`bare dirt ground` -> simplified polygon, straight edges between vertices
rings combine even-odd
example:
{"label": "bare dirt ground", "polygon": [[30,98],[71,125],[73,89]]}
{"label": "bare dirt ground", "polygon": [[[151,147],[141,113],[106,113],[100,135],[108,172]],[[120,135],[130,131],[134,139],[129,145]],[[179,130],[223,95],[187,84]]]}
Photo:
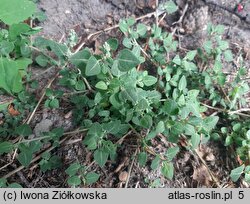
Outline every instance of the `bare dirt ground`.
{"label": "bare dirt ground", "polygon": [[[248,187],[248,185],[241,182],[234,184],[229,179],[230,170],[237,165],[235,158],[231,158],[232,153],[221,144],[211,142],[207,144],[202,145],[196,154],[186,150],[183,148],[175,160],[175,175],[172,181],[167,180],[161,176],[159,169],[154,171],[150,170],[150,161],[146,167],[142,168],[138,166],[137,162],[132,163],[133,157],[136,147],[133,142],[133,134],[124,141],[124,146],[119,151],[119,160],[115,163],[110,162],[102,169],[96,165],[92,165],[91,169],[97,171],[102,175],[98,183],[94,184],[93,187],[124,187],[125,183],[119,179],[119,175],[123,172],[129,172],[131,165],[132,167],[128,187],[223,187]],[[250,16],[246,16],[250,11],[250,1],[228,0],[176,0],[180,10],[175,14],[171,16],[166,16],[161,25],[165,30],[172,31],[176,28],[178,29],[177,36],[183,48],[188,49],[194,49],[198,47],[206,37],[204,30],[209,22],[216,24],[223,24],[226,28],[225,38],[229,40],[235,54],[242,50],[245,58],[249,64],[250,52]],[[50,38],[63,41],[70,29],[74,29],[83,41],[88,35],[95,32],[117,24],[121,18],[132,16],[139,17],[151,12],[155,11],[155,0],[67,0],[43,0],[39,2],[39,8],[44,11],[47,16],[47,20],[40,25],[43,29],[41,35]],[[41,173],[35,165],[32,171],[23,170],[11,178],[14,182],[18,180],[26,187],[67,187],[65,171],[69,164],[77,160],[83,164],[90,165],[92,161],[92,155],[80,142],[62,145],[52,153],[62,157],[64,165],[62,169]],[[32,122],[32,125],[35,131],[48,130],[54,127],[62,126],[67,130],[71,130],[75,128],[71,122],[72,117],[66,117],[71,108],[65,106],[56,111],[42,109],[38,111]],[[114,29],[109,32],[96,36],[86,41],[86,46],[90,47],[94,50],[101,44],[103,40],[111,36],[115,36],[119,38],[121,34]],[[160,153],[170,144],[163,139],[153,140],[154,151]],[[44,76],[40,74],[40,88],[44,87],[50,78],[54,76],[56,70],[51,70]],[[173,26],[172,23],[180,18],[187,5],[188,6],[181,24]],[[239,13],[234,8],[240,2],[245,6],[243,11]],[[155,21],[154,17],[142,20],[147,23]],[[73,141],[85,135],[75,135],[70,139]],[[38,70],[35,73],[43,74],[43,70]],[[211,174],[207,171],[212,171],[214,178],[211,178]]]}

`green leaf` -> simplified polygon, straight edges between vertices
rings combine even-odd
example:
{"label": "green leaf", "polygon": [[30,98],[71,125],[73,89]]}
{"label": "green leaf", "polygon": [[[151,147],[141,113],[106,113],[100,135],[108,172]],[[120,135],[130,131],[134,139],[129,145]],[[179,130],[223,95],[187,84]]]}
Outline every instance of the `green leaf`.
{"label": "green leaf", "polygon": [[223,86],[225,84],[226,80],[226,75],[222,73],[221,74],[217,76],[217,80],[219,85]]}
{"label": "green leaf", "polygon": [[127,32],[129,27],[125,20],[120,20],[119,25],[120,30],[124,33],[126,33]]}
{"label": "green leaf", "polygon": [[118,100],[115,94],[114,94],[110,96],[109,101],[115,109],[119,109],[121,105],[121,104]]}
{"label": "green leaf", "polygon": [[104,136],[104,132],[101,125],[100,124],[96,122],[97,123],[93,123],[89,129],[89,130],[83,141],[84,144],[87,145],[89,150],[92,150],[96,149],[97,145],[97,141],[99,138]]}
{"label": "green leaf", "polygon": [[150,86],[154,85],[157,81],[157,78],[153,76],[148,75],[144,77],[143,78],[143,82],[145,86]]}
{"label": "green leaf", "polygon": [[185,59],[187,59],[191,61],[194,59],[197,53],[197,50],[192,50],[194,51],[190,51],[186,54]]}
{"label": "green leaf", "polygon": [[249,165],[247,166],[246,166],[244,171],[246,172],[244,173],[250,173],[250,165]]}
{"label": "green leaf", "polygon": [[32,151],[26,150],[28,151],[23,151],[19,154],[17,158],[18,160],[23,166],[28,167],[32,160]]}
{"label": "green leaf", "polygon": [[16,128],[15,132],[19,135],[22,136],[28,136],[32,134],[32,130],[29,125],[25,124],[22,125]]}
{"label": "green leaf", "polygon": [[230,146],[233,142],[233,137],[230,135],[228,135],[225,140],[225,146]]}
{"label": "green leaf", "polygon": [[177,115],[179,111],[177,103],[173,100],[171,99],[167,99],[167,102],[166,100],[163,107],[163,111],[167,113],[169,115]]}
{"label": "green leaf", "polygon": [[109,133],[114,135],[118,133],[120,130],[121,125],[121,121],[119,120],[115,120],[111,121],[102,125],[103,129],[104,129]]}
{"label": "green leaf", "polygon": [[168,14],[171,14],[177,11],[178,9],[178,8],[175,3],[171,0],[167,1],[164,5],[164,9],[165,8]]}
{"label": "green leaf", "polygon": [[53,96],[54,93],[52,89],[48,88],[47,87],[45,94],[46,92],[46,96],[49,97]]}
{"label": "green leaf", "polygon": [[229,48],[229,43],[226,41],[221,40],[218,42],[219,46],[219,47],[221,50],[225,50]]}
{"label": "green leaf", "polygon": [[212,41],[206,41],[203,45],[204,48],[207,53],[210,54],[213,48],[213,46]]}
{"label": "green leaf", "polygon": [[27,19],[33,15],[36,9],[36,8],[35,4],[31,1],[27,0],[1,0],[0,15],[0,20],[1,20],[6,24],[10,25],[12,24],[21,22]]}
{"label": "green leaf", "polygon": [[4,153],[8,153],[12,151],[13,147],[13,143],[5,141],[5,142],[0,143],[0,155],[2,155]]}
{"label": "green leaf", "polygon": [[59,138],[62,137],[64,133],[64,131],[63,127],[57,127],[59,128],[55,128],[50,131],[52,139],[55,140],[61,139]]}
{"label": "green leaf", "polygon": [[100,124],[96,122],[97,123],[93,123],[89,129],[88,133],[86,134],[89,135],[92,137],[97,137],[102,136],[103,131],[101,126]]}
{"label": "green leaf", "polygon": [[[44,11],[40,10],[36,12],[33,16],[34,19],[36,19],[40,22],[44,22],[47,18],[47,17]],[[35,0],[35,2],[39,2],[36,0]]]}
{"label": "green leaf", "polygon": [[142,152],[138,154],[138,161],[140,166],[145,166],[147,161],[147,153],[146,152]]}
{"label": "green leaf", "polygon": [[62,44],[56,42],[51,40],[47,40],[48,45],[53,53],[57,56],[60,61],[64,61],[66,56],[67,56],[68,52],[68,47],[66,45]]}
{"label": "green leaf", "polygon": [[51,100],[50,99],[49,106],[51,108],[59,108],[59,100],[55,98]]}
{"label": "green leaf", "polygon": [[109,45],[112,51],[113,49],[113,51],[117,50],[119,44],[117,39],[115,38],[111,38],[107,40],[107,42]]}
{"label": "green leaf", "polygon": [[233,55],[231,51],[232,50],[226,50],[224,53],[225,60],[228,62],[234,61],[233,60]]}
{"label": "green leaf", "polygon": [[94,153],[94,159],[100,167],[104,167],[104,166],[107,161],[109,154],[102,150],[96,150]]}
{"label": "green leaf", "polygon": [[86,48],[82,50],[73,55],[69,58],[70,62],[80,69],[83,72],[89,59],[91,56],[91,55],[90,51]]}
{"label": "green leaf", "polygon": [[168,148],[168,149],[166,153],[167,154],[165,154],[169,161],[170,161],[176,156],[179,151],[179,147],[177,146],[178,147],[174,147]]}
{"label": "green leaf", "polygon": [[180,80],[178,84],[178,88],[181,92],[182,91],[186,88],[187,84],[186,77],[183,75]]}
{"label": "green leaf", "polygon": [[[57,57],[60,62],[59,63],[61,63],[65,62],[66,59],[69,54],[69,49],[66,45],[61,43],[57,43],[56,41],[46,39],[46,38],[41,37],[37,37],[35,40],[34,45],[40,49],[47,49],[49,51],[53,52]],[[52,60],[54,64],[58,65],[57,61],[50,58],[51,62]]]}
{"label": "green leaf", "polygon": [[131,38],[124,37],[123,41],[122,42],[123,45],[127,48],[132,48],[133,45],[132,40]]}
{"label": "green leaf", "polygon": [[128,25],[130,26],[134,25],[136,21],[134,17],[130,17],[126,19]]}
{"label": "green leaf", "polygon": [[250,183],[250,165],[246,166],[246,167],[244,171],[245,175],[244,178],[246,182]]}
{"label": "green leaf", "polygon": [[91,172],[89,173],[85,176],[86,182],[86,184],[90,185],[96,182],[96,180],[97,182],[100,176],[99,174],[92,172]]}
{"label": "green leaf", "polygon": [[118,68],[118,60],[114,60],[114,62],[111,68],[111,73],[115,76],[119,78],[120,77],[125,74],[125,72],[121,72]]}
{"label": "green leaf", "polygon": [[120,71],[125,72],[129,71],[130,70],[136,66],[140,64],[140,60],[129,50],[127,49],[123,49],[119,54],[117,59],[118,61],[118,67]]}
{"label": "green leaf", "polygon": [[152,117],[148,115],[145,115],[141,118],[140,122],[141,126],[145,128],[150,128],[152,126],[153,120],[152,122]]}
{"label": "green leaf", "polygon": [[157,134],[162,133],[165,131],[165,125],[163,121],[161,121],[157,124],[156,129]]}
{"label": "green leaf", "polygon": [[247,183],[250,183],[250,173],[245,173],[245,174],[244,178]]}
{"label": "green leaf", "polygon": [[148,133],[145,138],[146,141],[153,139],[157,134],[157,132],[156,131],[152,131]]}
{"label": "green leaf", "polygon": [[148,101],[144,98],[140,100],[137,105],[137,109],[140,111],[142,111],[148,109],[149,105]]}
{"label": "green leaf", "polygon": [[108,89],[107,85],[104,81],[100,81],[94,86],[97,88],[101,90],[107,90]]}
{"label": "green leaf", "polygon": [[161,98],[161,95],[158,91],[154,90],[152,91],[147,91],[147,96],[148,100],[150,100],[154,103],[158,103]]}
{"label": "green leaf", "polygon": [[236,168],[231,171],[230,176],[233,182],[236,182],[240,177],[243,172],[243,171],[245,167],[244,163],[242,166]]}
{"label": "green leaf", "polygon": [[152,162],[150,167],[151,167],[152,170],[156,170],[158,167],[161,160],[159,156],[160,155],[157,155]]}
{"label": "green leaf", "polygon": [[129,89],[123,89],[125,90],[121,91],[121,95],[123,99],[123,100],[127,101],[126,100],[130,101],[134,104],[136,104],[136,103],[138,100],[138,94],[136,90],[136,89],[131,88]]}
{"label": "green leaf", "polygon": [[214,62],[214,68],[213,68],[216,73],[222,73],[222,68],[223,66],[221,61],[217,60]]}
{"label": "green leaf", "polygon": [[177,102],[179,106],[182,106],[186,104],[185,97],[183,93],[178,99]]}
{"label": "green leaf", "polygon": [[237,123],[233,125],[233,130],[236,132],[241,130],[241,123]]}
{"label": "green leaf", "polygon": [[208,117],[203,120],[203,127],[209,132],[213,129],[214,129],[219,120],[219,117],[217,116],[210,116]]}
{"label": "green leaf", "polygon": [[0,178],[0,188],[6,188],[7,186],[7,179],[3,178]]}
{"label": "green leaf", "polygon": [[19,35],[20,36],[22,34],[24,34],[30,31],[31,30],[30,26],[25,23],[20,23],[18,24],[14,24],[10,26],[9,31],[9,37],[10,41],[15,41]]}
{"label": "green leaf", "polygon": [[183,133],[184,129],[183,124],[180,122],[175,122],[173,126],[171,128],[171,134],[175,135],[179,135]]}
{"label": "green leaf", "polygon": [[1,41],[0,44],[0,55],[9,56],[9,55],[14,49],[14,44],[11,42],[5,41]]}
{"label": "green leaf", "polygon": [[42,172],[46,172],[46,171],[61,167],[61,163],[62,165],[61,161],[60,157],[59,157],[55,155],[50,158],[47,158],[42,160],[39,162],[40,168]]}
{"label": "green leaf", "polygon": [[8,188],[23,188],[20,184],[16,183],[12,183],[8,185]]}
{"label": "green leaf", "polygon": [[191,138],[191,144],[193,149],[196,149],[200,143],[200,136],[196,133],[192,135]]}
{"label": "green leaf", "polygon": [[220,35],[223,35],[225,30],[225,27],[222,25],[217,25],[214,30],[214,32],[215,32]]}
{"label": "green leaf", "polygon": [[190,136],[194,134],[195,134],[195,130],[194,126],[193,126],[189,124],[185,124],[185,135],[190,135]]}
{"label": "green leaf", "polygon": [[0,104],[0,111],[8,110],[7,109],[8,107],[11,102],[8,102],[7,100],[7,102]]}
{"label": "green leaf", "polygon": [[85,72],[86,76],[92,76],[100,74],[101,70],[101,68],[98,60],[93,56],[91,56],[88,61],[87,63],[86,70]]}
{"label": "green leaf", "polygon": [[111,157],[109,158],[113,158],[113,160],[116,156],[116,145],[114,144],[110,141],[103,141],[103,148],[102,146],[101,151],[105,152],[106,153]]}
{"label": "green leaf", "polygon": [[166,161],[165,160],[162,164],[161,172],[166,178],[171,179],[173,178],[174,174],[174,168],[173,164]]}
{"label": "green leaf", "polygon": [[20,58],[15,61],[16,62],[16,66],[18,67],[20,71],[22,71],[26,72],[27,68],[30,64],[32,64],[33,61],[29,58]]}
{"label": "green leaf", "polygon": [[146,34],[147,30],[147,26],[144,24],[139,23],[137,26],[137,31],[136,31],[140,36],[144,36]]}
{"label": "green leaf", "polygon": [[76,174],[81,167],[82,166],[78,163],[74,163],[70,165],[65,171],[65,173],[69,175],[70,176],[76,175]]}
{"label": "green leaf", "polygon": [[67,179],[67,183],[71,186],[75,186],[73,187],[80,185],[81,183],[81,179],[77,176],[73,176]]}
{"label": "green leaf", "polygon": [[90,150],[95,150],[97,147],[97,140],[98,139],[94,138],[89,137],[86,141],[86,139],[84,140],[84,144],[87,145],[87,149]]}
{"label": "green leaf", "polygon": [[51,153],[49,152],[45,152],[41,155],[43,159],[48,160],[50,159],[51,155]]}
{"label": "green leaf", "polygon": [[40,55],[36,57],[35,60],[38,65],[42,67],[46,67],[48,63],[48,58],[47,57],[43,55]]}
{"label": "green leaf", "polygon": [[19,145],[19,149],[22,151],[27,152],[25,151],[34,153],[40,150],[42,146],[42,143],[39,141],[31,141],[33,142],[29,142],[28,146],[25,146],[27,147],[22,149],[20,145],[22,144]]}
{"label": "green leaf", "polygon": [[249,141],[250,139],[250,130],[248,130],[246,134],[246,137]]}
{"label": "green leaf", "polygon": [[82,80],[78,80],[75,85],[75,89],[79,91],[85,90],[86,88],[85,84]]}
{"label": "green leaf", "polygon": [[221,137],[220,136],[218,133],[212,133],[211,135],[211,139],[214,141],[219,141]]}
{"label": "green leaf", "polygon": [[11,94],[13,93],[17,93],[23,90],[22,81],[22,76],[19,70],[21,70],[20,69],[15,61],[9,60],[5,58],[0,58],[0,90],[1,88],[3,89],[7,92]]}
{"label": "green leaf", "polygon": [[178,65],[181,65],[181,60],[179,56],[180,55],[176,55],[173,60],[173,64],[174,63]]}
{"label": "green leaf", "polygon": [[197,69],[196,63],[195,65],[193,62],[185,61],[183,61],[183,65],[186,71],[190,72],[191,71],[196,71]]}

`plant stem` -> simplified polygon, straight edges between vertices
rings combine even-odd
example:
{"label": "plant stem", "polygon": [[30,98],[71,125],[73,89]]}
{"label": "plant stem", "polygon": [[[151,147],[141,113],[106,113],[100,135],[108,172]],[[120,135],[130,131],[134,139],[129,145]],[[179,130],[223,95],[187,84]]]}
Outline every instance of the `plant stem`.
{"label": "plant stem", "polygon": [[26,143],[30,142],[37,141],[49,138],[51,138],[51,136],[43,136],[45,137],[40,137],[27,140],[22,140],[16,144]]}

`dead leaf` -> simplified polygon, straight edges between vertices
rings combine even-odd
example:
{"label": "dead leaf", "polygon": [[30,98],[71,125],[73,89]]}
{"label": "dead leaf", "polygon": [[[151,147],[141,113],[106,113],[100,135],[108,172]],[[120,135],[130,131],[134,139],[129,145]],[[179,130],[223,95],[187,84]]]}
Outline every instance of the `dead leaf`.
{"label": "dead leaf", "polygon": [[212,179],[207,169],[204,165],[201,165],[201,166],[195,169],[194,170],[192,178],[193,176],[193,180],[197,181],[200,184],[206,186],[210,186],[210,182],[212,182]]}
{"label": "dead leaf", "polygon": [[138,0],[136,1],[137,5],[136,5],[139,9],[150,8],[155,9],[156,5],[156,0]]}
{"label": "dead leaf", "polygon": [[207,161],[214,161],[215,159],[215,157],[213,153],[211,148],[207,146],[203,145],[201,145],[200,148],[198,148],[196,152],[197,152],[198,155],[202,158]]}
{"label": "dead leaf", "polygon": [[120,171],[121,171],[121,169],[127,165],[129,164],[127,164],[129,160],[129,158],[128,157],[124,157],[122,161],[119,165],[115,170],[114,172],[117,173]]}
{"label": "dead leaf", "polygon": [[241,165],[243,164],[243,161],[241,160],[239,155],[237,155],[237,160],[240,166]]}
{"label": "dead leaf", "polygon": [[148,7],[154,9],[156,8],[156,0],[149,0],[148,3]]}
{"label": "dead leaf", "polygon": [[96,40],[95,41],[95,52],[93,52],[97,55],[98,55],[102,54],[102,51],[100,49],[101,45],[100,41]]}
{"label": "dead leaf", "polygon": [[108,16],[107,18],[107,22],[110,26],[111,25],[113,24],[113,20],[112,17]]}
{"label": "dead leaf", "polygon": [[20,115],[20,112],[19,111],[15,109],[13,104],[9,104],[8,109],[9,114],[12,116],[16,116]]}
{"label": "dead leaf", "polygon": [[71,111],[69,111],[64,117],[66,119],[70,119],[68,118],[72,117],[73,112]]}
{"label": "dead leaf", "polygon": [[128,173],[125,171],[121,172],[119,175],[119,179],[121,182],[125,182],[126,181],[128,177]]}
{"label": "dead leaf", "polygon": [[214,161],[215,159],[215,157],[211,152],[207,154],[205,158],[206,161]]}
{"label": "dead leaf", "polygon": [[248,59],[250,59],[250,47],[246,46],[244,46],[243,49],[245,54],[245,58]]}

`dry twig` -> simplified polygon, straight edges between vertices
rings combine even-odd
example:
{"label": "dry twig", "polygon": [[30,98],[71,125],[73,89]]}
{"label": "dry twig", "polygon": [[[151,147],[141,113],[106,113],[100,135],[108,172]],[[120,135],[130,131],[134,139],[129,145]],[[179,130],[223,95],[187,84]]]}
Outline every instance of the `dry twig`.
{"label": "dry twig", "polygon": [[125,188],[129,187],[128,186],[128,184],[131,174],[132,170],[135,160],[138,150],[138,148],[137,148],[133,156],[133,159],[129,169],[128,174],[125,185],[124,189]]}
{"label": "dry twig", "polygon": [[[90,34],[85,38],[87,39],[82,39],[80,43],[76,49],[74,53],[75,54],[81,50],[88,40],[89,40],[94,36],[102,33],[107,32],[119,27],[119,24],[115,24],[117,25],[112,26],[96,32]],[[145,18],[149,18],[153,16],[159,16],[166,12],[164,11],[157,11],[157,14],[154,10],[154,12],[149,13],[145,15],[139,17],[134,20],[138,21],[141,20]]]}

